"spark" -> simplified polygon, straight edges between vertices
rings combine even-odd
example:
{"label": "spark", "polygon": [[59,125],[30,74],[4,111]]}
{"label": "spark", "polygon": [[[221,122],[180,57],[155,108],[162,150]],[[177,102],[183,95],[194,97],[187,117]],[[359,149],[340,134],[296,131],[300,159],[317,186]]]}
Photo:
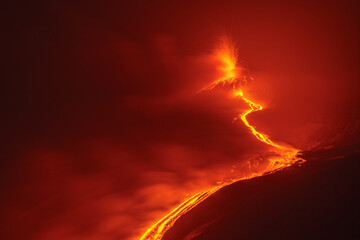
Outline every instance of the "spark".
{"label": "spark", "polygon": [[249,105],[249,109],[248,110],[238,115],[237,119],[241,119],[245,125],[249,128],[252,134],[260,141],[270,146],[274,147],[277,157],[270,158],[267,167],[261,171],[253,173],[249,176],[218,182],[218,185],[199,192],[184,201],[164,217],[150,227],[139,240],[161,240],[166,231],[169,230],[180,217],[195,207],[211,195],[223,187],[238,181],[249,179],[278,171],[294,164],[299,164],[305,161],[297,156],[299,150],[291,147],[278,144],[271,140],[269,136],[256,130],[256,128],[250,124],[246,117],[251,113],[259,111],[263,109],[263,107],[245,97],[243,91],[239,86],[246,84],[248,77],[242,75],[242,69],[237,66],[237,51],[232,42],[228,39],[223,39],[222,43],[215,53],[216,56],[221,63],[219,70],[223,73],[221,77],[203,88],[199,92],[211,90],[220,85],[223,86],[228,85],[233,87],[233,96],[240,99]]}

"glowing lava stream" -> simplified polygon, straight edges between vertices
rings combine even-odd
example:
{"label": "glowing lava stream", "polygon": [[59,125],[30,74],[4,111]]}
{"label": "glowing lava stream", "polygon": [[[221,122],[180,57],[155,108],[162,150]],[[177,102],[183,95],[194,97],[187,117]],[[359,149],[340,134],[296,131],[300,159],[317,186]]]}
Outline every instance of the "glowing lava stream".
{"label": "glowing lava stream", "polygon": [[251,101],[243,96],[243,91],[234,87],[240,83],[246,83],[246,79],[244,76],[241,80],[239,75],[241,68],[236,67],[237,61],[237,57],[236,50],[233,46],[230,41],[224,41],[222,46],[217,52],[216,56],[223,64],[220,68],[224,75],[220,78],[199,91],[210,90],[219,85],[232,85],[234,88],[234,96],[239,98],[246,102],[249,105],[250,109],[239,115],[239,117],[257,139],[275,148],[278,156],[280,157],[270,158],[267,167],[259,172],[253,173],[249,176],[236,179],[232,179],[223,182],[216,186],[197,193],[183,202],[164,217],[149,228],[139,240],[160,240],[168,229],[172,227],[176,220],[196,206],[218,190],[223,187],[238,181],[252,178],[277,171],[294,164],[304,162],[304,160],[296,156],[299,150],[289,147],[280,145],[274,142],[265,134],[259,132],[250,124],[246,118],[250,113],[262,110],[262,106]]}

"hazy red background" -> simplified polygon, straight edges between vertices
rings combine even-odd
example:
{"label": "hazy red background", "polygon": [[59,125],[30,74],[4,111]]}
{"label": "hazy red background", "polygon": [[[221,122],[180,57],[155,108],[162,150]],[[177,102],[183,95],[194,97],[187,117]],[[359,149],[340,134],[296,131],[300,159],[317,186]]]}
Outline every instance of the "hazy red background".
{"label": "hazy red background", "polygon": [[227,31],[238,45],[241,64],[247,68],[255,80],[245,94],[265,106],[265,110],[250,117],[250,121],[273,138],[304,150],[358,140],[359,124],[359,8],[355,1],[206,1],[132,1],[128,3],[109,1],[48,1],[44,2],[19,2],[3,7],[5,46],[3,58],[6,62],[2,85],[3,146],[1,175],[2,207],[1,239],[73,240],[86,239],[124,239],[141,234],[144,228],[161,216],[188,193],[211,183],[232,165],[243,162],[250,156],[264,151],[264,146],[256,140],[240,122],[232,123],[235,114],[247,107],[230,99],[220,89],[210,93],[196,94],[198,90],[218,76],[217,64],[208,57],[218,38]]}

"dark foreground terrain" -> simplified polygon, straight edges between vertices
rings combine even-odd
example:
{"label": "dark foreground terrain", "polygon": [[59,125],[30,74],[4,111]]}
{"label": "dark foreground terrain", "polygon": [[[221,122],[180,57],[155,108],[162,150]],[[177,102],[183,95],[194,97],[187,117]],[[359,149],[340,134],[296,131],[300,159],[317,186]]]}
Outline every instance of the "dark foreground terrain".
{"label": "dark foreground terrain", "polygon": [[223,188],[187,214],[180,218],[173,227],[164,236],[164,240],[189,239],[200,240],[255,239],[360,239],[359,211],[360,197],[360,156],[359,151],[340,155],[338,151],[319,151],[317,152],[305,152],[304,157],[308,161],[300,167],[292,167],[273,174],[245,181],[238,182]]}

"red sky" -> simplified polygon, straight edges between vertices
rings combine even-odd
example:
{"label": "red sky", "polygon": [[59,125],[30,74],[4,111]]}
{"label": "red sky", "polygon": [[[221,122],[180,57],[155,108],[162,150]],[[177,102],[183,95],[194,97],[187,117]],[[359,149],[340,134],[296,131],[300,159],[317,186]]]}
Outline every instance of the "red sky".
{"label": "red sky", "polygon": [[196,94],[199,89],[218,77],[217,66],[210,56],[218,38],[227,32],[238,46],[240,62],[256,80],[247,87],[245,94],[264,106],[265,110],[248,117],[256,127],[276,140],[290,144],[302,150],[331,145],[336,138],[344,142],[357,136],[359,129],[359,11],[355,1],[198,1],[133,1],[128,3],[116,1],[52,1],[44,3],[15,3],[7,7],[5,16],[6,58],[3,86],[3,160],[1,188],[4,193],[2,200],[2,238],[51,240],[64,239],[127,239],[141,233],[146,226],[160,217],[172,206],[183,199],[185,195],[212,183],[227,173],[232,165],[242,165],[249,157],[264,152],[266,147],[259,143],[240,122],[231,123],[237,113],[246,109],[246,105],[234,101],[222,90]]}

